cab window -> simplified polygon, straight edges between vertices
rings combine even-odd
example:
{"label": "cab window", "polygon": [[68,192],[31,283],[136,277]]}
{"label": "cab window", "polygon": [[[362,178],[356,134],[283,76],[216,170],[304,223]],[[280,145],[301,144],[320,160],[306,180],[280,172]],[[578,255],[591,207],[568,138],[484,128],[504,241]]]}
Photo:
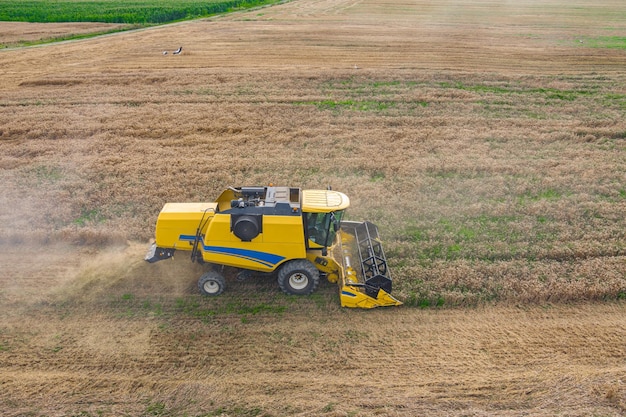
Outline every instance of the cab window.
{"label": "cab window", "polygon": [[336,236],[336,232],[343,216],[343,211],[336,211],[338,212],[324,213],[305,213],[305,221],[308,239],[319,246],[326,247],[331,246]]}

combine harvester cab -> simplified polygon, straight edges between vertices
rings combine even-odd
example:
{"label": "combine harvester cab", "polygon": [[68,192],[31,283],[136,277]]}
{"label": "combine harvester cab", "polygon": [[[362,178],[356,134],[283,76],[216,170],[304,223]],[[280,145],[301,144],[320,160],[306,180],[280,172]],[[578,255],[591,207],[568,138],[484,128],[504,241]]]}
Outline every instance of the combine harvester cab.
{"label": "combine harvester cab", "polygon": [[226,282],[222,273],[225,266],[240,269],[239,277],[246,277],[253,271],[264,273],[276,273],[279,287],[287,294],[307,295],[316,290],[321,275],[339,286],[341,305],[345,307],[369,308],[403,304],[391,296],[392,281],[376,226],[371,223],[341,221],[350,203],[346,194],[331,190],[303,190],[291,187],[228,187],[214,202],[198,203],[166,203],[157,220],[154,243],[144,259],[151,263],[173,257],[175,251],[191,251],[191,260],[212,266],[197,282],[202,295],[215,296],[223,292]]}

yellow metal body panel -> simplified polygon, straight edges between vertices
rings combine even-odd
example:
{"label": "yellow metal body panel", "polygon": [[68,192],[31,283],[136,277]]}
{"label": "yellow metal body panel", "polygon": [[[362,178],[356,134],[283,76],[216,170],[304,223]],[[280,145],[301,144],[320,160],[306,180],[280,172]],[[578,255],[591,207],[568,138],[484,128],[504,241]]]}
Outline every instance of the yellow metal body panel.
{"label": "yellow metal body panel", "polygon": [[200,223],[203,218],[206,220],[213,216],[217,207],[216,203],[211,202],[209,203],[169,203],[165,204],[157,219],[155,235],[156,245],[163,248],[173,248],[179,250],[192,250],[193,239],[190,241],[186,236],[194,237]]}
{"label": "yellow metal body panel", "polygon": [[333,283],[337,283],[342,273],[342,269],[340,264],[336,260],[329,256],[323,256],[321,250],[314,249],[307,252],[307,259],[313,263],[319,271],[327,274],[327,278],[329,282]]}
{"label": "yellow metal body panel", "polygon": [[404,304],[396,299],[385,291],[380,289],[376,298],[370,297],[361,291],[356,287],[347,285],[340,288],[340,301],[342,307],[357,308],[370,308],[390,306],[398,306]]}
{"label": "yellow metal body panel", "polygon": [[231,232],[230,215],[217,213],[213,218],[207,229],[200,248],[204,261],[229,266],[265,272],[272,272],[285,261],[293,259],[301,259],[306,257],[302,216],[291,216],[267,215],[263,216],[262,232],[249,242],[242,241]]}
{"label": "yellow metal body panel", "polygon": [[224,190],[217,199],[216,202],[217,202],[219,207],[219,211],[225,211],[229,209],[232,200],[235,199],[235,192],[233,189],[229,188],[229,189]]}

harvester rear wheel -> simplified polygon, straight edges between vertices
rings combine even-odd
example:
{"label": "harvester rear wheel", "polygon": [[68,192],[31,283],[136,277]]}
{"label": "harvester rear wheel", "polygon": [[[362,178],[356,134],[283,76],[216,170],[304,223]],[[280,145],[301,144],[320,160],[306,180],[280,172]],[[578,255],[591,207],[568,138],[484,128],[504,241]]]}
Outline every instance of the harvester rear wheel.
{"label": "harvester rear wheel", "polygon": [[201,293],[206,296],[215,296],[219,295],[224,291],[225,287],[225,278],[218,272],[213,270],[207,272],[201,276],[198,282],[198,286]]}
{"label": "harvester rear wheel", "polygon": [[319,284],[319,272],[315,266],[309,261],[305,259],[299,259],[290,261],[283,265],[278,272],[278,284],[282,291],[288,294],[295,295],[306,295],[310,294],[316,289]]}

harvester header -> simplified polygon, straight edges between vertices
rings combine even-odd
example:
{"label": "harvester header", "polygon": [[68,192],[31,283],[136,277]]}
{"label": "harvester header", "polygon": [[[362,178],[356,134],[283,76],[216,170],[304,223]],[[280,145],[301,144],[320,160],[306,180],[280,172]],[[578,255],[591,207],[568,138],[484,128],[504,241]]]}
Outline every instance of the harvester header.
{"label": "harvester header", "polygon": [[228,187],[214,202],[196,203],[166,203],[158,216],[155,233],[155,240],[144,260],[151,263],[172,257],[175,251],[189,251],[192,261],[209,265],[209,270],[200,277],[198,284],[201,293],[208,296],[220,295],[225,289],[224,267],[240,269],[238,277],[249,276],[250,272],[275,273],[282,292],[295,295],[309,295],[317,288],[321,276],[339,285],[341,306],[367,308],[403,304],[391,295],[392,280],[376,226],[369,222],[343,221],[344,213],[351,203],[347,195],[331,190],[303,190],[299,188],[274,186]]}

